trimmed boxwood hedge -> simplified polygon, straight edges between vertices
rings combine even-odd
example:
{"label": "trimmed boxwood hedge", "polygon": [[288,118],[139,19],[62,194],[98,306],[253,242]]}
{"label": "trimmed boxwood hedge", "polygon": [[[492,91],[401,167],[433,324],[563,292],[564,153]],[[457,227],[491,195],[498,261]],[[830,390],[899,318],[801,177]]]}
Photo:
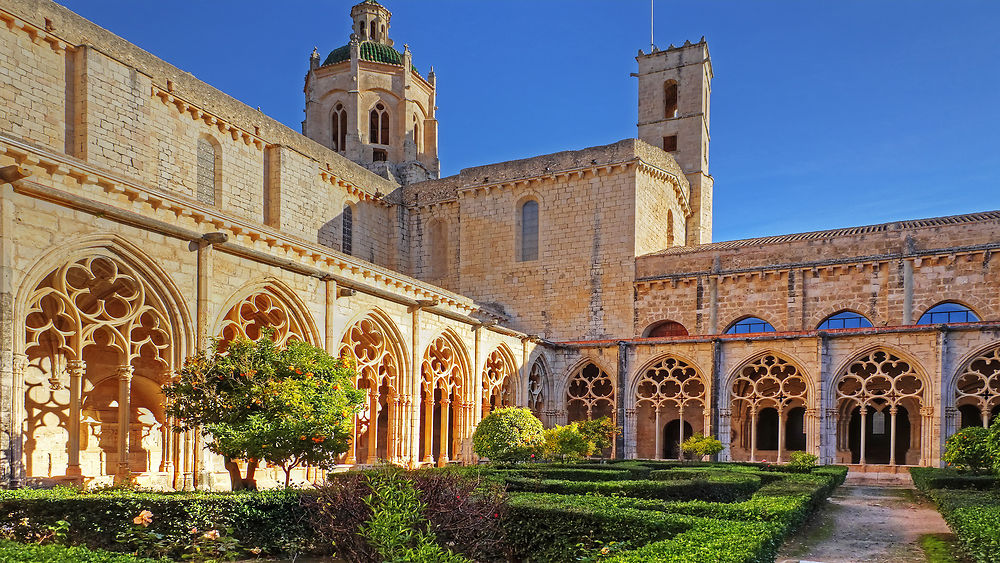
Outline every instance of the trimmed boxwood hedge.
{"label": "trimmed boxwood hedge", "polygon": [[534,479],[512,476],[505,478],[509,491],[519,491],[576,495],[596,494],[605,495],[621,495],[638,498],[672,500],[692,500],[696,499],[720,502],[734,502],[749,498],[760,486],[760,480],[752,476],[718,476],[712,475],[705,479],[687,479],[667,481],[640,480],[624,481],[575,481],[548,479]]}
{"label": "trimmed boxwood hedge", "polygon": [[911,475],[916,486],[933,500],[952,530],[956,535],[962,548],[971,558],[980,563],[1000,563],[1000,487],[993,478],[959,473],[951,469],[911,468]]}

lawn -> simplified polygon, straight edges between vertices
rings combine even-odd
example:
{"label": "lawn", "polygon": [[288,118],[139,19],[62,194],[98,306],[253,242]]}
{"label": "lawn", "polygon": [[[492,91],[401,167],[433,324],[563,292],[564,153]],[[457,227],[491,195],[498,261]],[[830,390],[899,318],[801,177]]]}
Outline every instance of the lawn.
{"label": "lawn", "polygon": [[[128,561],[115,553],[89,552],[81,548],[190,560],[336,555],[351,561],[405,560],[410,561],[702,561],[744,563],[772,561],[779,546],[846,477],[845,467],[821,467],[797,474],[782,467],[730,464],[622,461],[605,463],[527,464],[397,472],[351,473],[338,475],[330,486],[319,489],[229,493],[147,493],[131,491],[80,492],[67,489],[44,491],[0,491],[0,531],[7,539],[33,543],[79,545],[60,559],[57,545],[43,545],[34,560],[49,561]],[[0,543],[0,555],[11,546]]]}

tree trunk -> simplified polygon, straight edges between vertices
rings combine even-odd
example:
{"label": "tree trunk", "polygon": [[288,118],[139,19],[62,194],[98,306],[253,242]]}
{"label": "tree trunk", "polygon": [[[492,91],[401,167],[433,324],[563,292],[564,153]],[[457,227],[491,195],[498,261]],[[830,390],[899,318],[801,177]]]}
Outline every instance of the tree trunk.
{"label": "tree trunk", "polygon": [[254,476],[259,463],[259,460],[252,458],[248,462],[247,473],[246,478],[242,481],[243,489],[257,491],[257,485]]}
{"label": "tree trunk", "polygon": [[231,487],[233,491],[239,491],[245,489],[245,482],[242,478],[238,465],[234,459],[225,456],[224,466],[229,473],[231,481]]}

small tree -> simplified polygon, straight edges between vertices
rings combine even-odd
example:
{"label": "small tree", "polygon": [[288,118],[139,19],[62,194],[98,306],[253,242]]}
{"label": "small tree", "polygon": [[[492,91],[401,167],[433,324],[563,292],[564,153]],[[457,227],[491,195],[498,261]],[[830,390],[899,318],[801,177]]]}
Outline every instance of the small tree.
{"label": "small tree", "polygon": [[682,451],[692,457],[697,458],[715,455],[723,450],[723,445],[719,440],[712,436],[706,436],[700,433],[695,433],[687,439],[682,442],[681,447]]}
{"label": "small tree", "polygon": [[581,432],[578,423],[571,423],[564,426],[555,426],[544,431],[544,442],[541,449],[544,459],[563,461],[562,462],[579,460],[584,457],[592,455],[595,450],[594,444]]}
{"label": "small tree", "polygon": [[584,437],[593,444],[593,451],[599,453],[603,456],[605,451],[611,450],[615,437],[620,431],[610,417],[602,417],[597,419],[584,421],[579,423],[579,430]]}
{"label": "small tree", "polygon": [[994,462],[994,453],[991,449],[989,441],[991,430],[983,427],[968,427],[960,430],[947,439],[945,452],[942,458],[947,464],[961,471],[986,472],[990,470]]}
{"label": "small tree", "polygon": [[[364,392],[353,388],[354,371],[320,349],[300,341],[291,341],[285,349],[278,349],[269,336],[255,342],[241,341],[230,343],[224,353],[215,346],[210,354],[204,353],[187,361],[175,381],[162,388],[167,400],[167,414],[175,418],[175,432],[197,428],[207,439],[208,449],[224,457],[234,491],[255,487],[254,472],[260,459],[281,466],[285,472],[285,485],[289,484],[291,470],[305,462],[322,468],[333,466],[337,455],[347,450],[348,440],[352,434],[354,416],[364,399]],[[242,478],[237,462],[240,458],[247,461],[247,475]]]}
{"label": "small tree", "polygon": [[543,427],[541,421],[528,409],[524,408],[509,407],[494,410],[481,420],[472,436],[475,454],[497,462],[512,462],[528,460],[543,442]]}

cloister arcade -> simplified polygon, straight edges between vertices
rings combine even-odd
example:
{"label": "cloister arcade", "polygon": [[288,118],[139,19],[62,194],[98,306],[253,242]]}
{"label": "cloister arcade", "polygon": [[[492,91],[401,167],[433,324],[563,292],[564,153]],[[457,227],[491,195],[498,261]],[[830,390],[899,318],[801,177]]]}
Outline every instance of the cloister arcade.
{"label": "cloister arcade", "polygon": [[636,426],[637,456],[641,458],[678,458],[680,454],[679,444],[694,433],[704,433],[710,425],[708,402],[708,386],[702,374],[687,361],[671,355],[655,360],[646,367],[640,370],[634,386],[634,421]]}
{"label": "cloister arcade", "polygon": [[815,444],[807,443],[814,434],[808,431],[812,424],[812,416],[807,417],[807,410],[810,404],[810,384],[798,365],[786,357],[776,353],[766,353],[752,359],[736,370],[730,386],[733,447],[733,455],[737,457],[744,455],[750,460],[766,459],[778,462],[787,461],[787,451],[804,450]]}

